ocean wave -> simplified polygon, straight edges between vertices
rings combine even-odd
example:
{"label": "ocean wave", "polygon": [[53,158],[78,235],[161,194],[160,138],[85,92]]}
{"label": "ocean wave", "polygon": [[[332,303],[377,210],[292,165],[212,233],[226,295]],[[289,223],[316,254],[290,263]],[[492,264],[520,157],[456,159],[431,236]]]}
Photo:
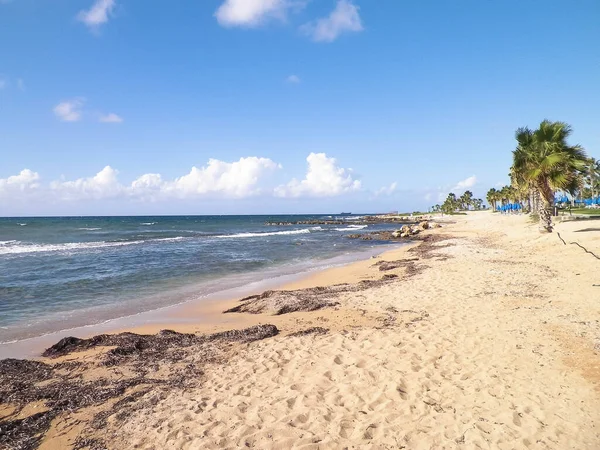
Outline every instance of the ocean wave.
{"label": "ocean wave", "polygon": [[[221,238],[241,238],[262,237],[282,235],[290,235],[307,234],[311,233],[311,229],[307,228],[308,229],[290,230],[271,232],[254,232],[240,233],[229,235],[215,236]],[[315,228],[321,228],[319,227],[312,227]]]}
{"label": "ocean wave", "polygon": [[106,242],[105,241],[93,242],[68,243],[58,244],[44,244],[22,243],[19,242],[14,245],[8,245],[0,246],[0,255],[32,253],[49,252],[72,251],[113,247],[118,247],[139,244],[146,241],[137,240],[139,241]]}
{"label": "ocean wave", "polygon": [[153,242],[157,241],[168,242],[173,242],[180,241],[185,239],[189,239],[189,236],[188,238],[181,236],[177,237],[159,238],[149,240],[145,242]]}
{"label": "ocean wave", "polygon": [[334,228],[335,231],[342,231],[359,230],[368,227],[368,225],[349,225],[349,226],[342,228]]}
{"label": "ocean wave", "polygon": [[93,231],[101,230],[103,228],[97,227],[89,227],[91,228],[85,227],[81,227],[83,228],[78,228],[78,230]]}
{"label": "ocean wave", "polygon": [[26,223],[16,223],[20,226],[25,226],[28,224]]}
{"label": "ocean wave", "polygon": [[72,243],[52,244],[45,244],[23,243],[20,241],[0,241],[0,255],[32,253],[69,251],[90,250],[115,247],[119,247],[156,242],[174,242],[181,241],[185,239],[190,239],[187,237],[180,236],[176,237],[171,237],[142,240],[122,241],[107,241],[85,242]]}
{"label": "ocean wave", "polygon": [[140,225],[147,226],[149,226],[157,224],[157,222],[147,222],[145,223],[140,223]]}
{"label": "ocean wave", "polygon": [[350,221],[355,221],[364,218],[364,216],[350,216],[352,217],[346,216],[337,216],[336,215],[335,220]]}

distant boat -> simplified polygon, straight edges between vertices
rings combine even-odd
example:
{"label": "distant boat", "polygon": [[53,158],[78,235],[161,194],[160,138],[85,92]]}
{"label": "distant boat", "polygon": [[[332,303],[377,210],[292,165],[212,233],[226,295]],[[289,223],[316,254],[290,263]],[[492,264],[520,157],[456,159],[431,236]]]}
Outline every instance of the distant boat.
{"label": "distant boat", "polygon": [[341,216],[348,216],[353,214],[350,212],[343,212],[342,211]]}

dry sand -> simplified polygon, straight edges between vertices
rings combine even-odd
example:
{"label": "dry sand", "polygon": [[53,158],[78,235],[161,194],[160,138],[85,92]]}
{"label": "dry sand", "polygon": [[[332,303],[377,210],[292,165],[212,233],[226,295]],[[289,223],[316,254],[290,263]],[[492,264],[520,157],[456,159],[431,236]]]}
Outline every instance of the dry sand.
{"label": "dry sand", "polygon": [[[456,222],[429,233],[439,238],[425,245],[388,252],[378,258],[323,272],[286,288],[297,289],[327,284],[378,279],[385,273],[395,273],[400,277],[372,288],[339,294],[335,308],[279,315],[219,314],[238,302],[225,302],[210,307],[216,318],[209,331],[271,322],[282,331],[278,336],[238,346],[226,363],[206,366],[196,385],[182,389],[173,388],[123,420],[111,415],[100,435],[108,448],[203,449],[243,448],[470,449],[600,449],[600,260],[570,242],[577,242],[600,257],[600,221],[561,222],[556,229],[567,244],[562,243],[557,234],[541,235],[525,216],[503,216],[486,212],[453,217]],[[73,443],[73,429],[80,433],[91,414],[77,416],[83,423],[72,429],[59,417],[40,448],[63,448]],[[374,266],[375,262],[414,259],[408,266],[384,272]],[[288,335],[312,327],[322,327],[330,331],[296,336]],[[185,314],[207,313],[189,310]]]}

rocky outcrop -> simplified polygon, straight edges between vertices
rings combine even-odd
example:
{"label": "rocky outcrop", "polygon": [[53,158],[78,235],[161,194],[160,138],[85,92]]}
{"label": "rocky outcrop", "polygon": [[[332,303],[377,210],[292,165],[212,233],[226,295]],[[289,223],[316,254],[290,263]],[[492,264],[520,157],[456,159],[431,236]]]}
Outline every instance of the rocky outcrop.
{"label": "rocky outcrop", "polygon": [[355,219],[316,219],[293,221],[266,221],[264,225],[273,226],[311,225],[361,225],[382,224],[397,223],[416,224],[424,220],[424,216],[396,216],[376,215],[374,216],[365,216]]}
{"label": "rocky outcrop", "polygon": [[422,221],[417,225],[403,225],[400,229],[393,231],[385,231],[365,233],[359,233],[348,235],[347,237],[352,239],[373,240],[380,240],[384,241],[408,239],[412,238],[424,231],[435,228],[439,228],[442,226],[438,223],[426,221]]}

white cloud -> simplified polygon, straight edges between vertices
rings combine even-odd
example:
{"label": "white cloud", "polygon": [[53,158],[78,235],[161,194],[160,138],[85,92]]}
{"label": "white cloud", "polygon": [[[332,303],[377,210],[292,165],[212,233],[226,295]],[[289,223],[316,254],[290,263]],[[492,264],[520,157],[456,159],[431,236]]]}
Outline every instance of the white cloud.
{"label": "white cloud", "polygon": [[463,191],[472,187],[476,184],[477,180],[476,176],[474,175],[458,182],[452,189],[452,191]]}
{"label": "white cloud", "polygon": [[359,13],[359,7],[355,5],[349,0],[338,0],[335,8],[328,17],[322,18],[306,24],[301,27],[302,31],[309,36],[316,42],[331,42],[338,38],[343,32],[358,32],[363,30],[362,22]]}
{"label": "white cloud", "polygon": [[[345,169],[338,166],[335,159],[323,153],[312,153],[307,157],[308,167],[305,179],[299,181],[294,179],[287,184],[272,188],[271,174],[282,167],[269,158],[255,157],[244,157],[232,162],[211,159],[202,167],[192,167],[190,171],[182,176],[166,179],[160,173],[147,173],[135,178],[131,183],[119,181],[119,171],[108,165],[94,175],[70,180],[63,177],[50,183],[40,183],[40,174],[26,168],[16,175],[0,180],[0,203],[18,206],[23,204],[32,205],[49,205],[106,200],[152,202],[180,200],[213,199],[240,199],[255,196],[296,198],[301,197],[329,197],[361,190],[361,183],[355,177],[351,169]],[[385,192],[392,192],[396,187],[395,183],[385,188]]]}
{"label": "white cloud", "polygon": [[398,183],[394,182],[389,185],[390,186],[385,186],[377,190],[375,193],[376,196],[389,195],[393,194],[397,188],[397,184]]}
{"label": "white cloud", "polygon": [[121,198],[131,198],[151,201],[173,199],[192,199],[206,196],[236,198],[248,197],[262,193],[259,184],[265,175],[279,168],[278,164],[267,158],[251,157],[246,157],[230,163],[211,158],[205,167],[198,168],[193,166],[189,173],[170,181],[164,180],[160,174],[150,173],[142,175],[136,179],[129,185],[122,184],[118,180],[118,171],[108,165],[94,176],[70,181],[61,180],[52,182],[50,188],[54,196],[62,200],[75,200]]}
{"label": "white cloud", "polygon": [[103,123],[122,123],[123,121],[122,117],[114,113],[108,113],[110,114],[102,115],[99,117],[99,121]]}
{"label": "white cloud", "polygon": [[117,179],[118,171],[109,166],[107,166],[91,178],[81,178],[74,181],[56,181],[51,183],[50,188],[57,194],[60,199],[67,200],[96,199],[100,199],[116,197],[125,192],[123,186],[119,184]]}
{"label": "white cloud", "polygon": [[297,84],[301,82],[301,79],[296,75],[291,75],[286,78],[286,82],[293,84]]}
{"label": "white cloud", "polygon": [[225,0],[214,14],[218,22],[223,26],[230,27],[235,26],[256,27],[271,19],[285,20],[287,10],[295,4],[289,0]]}
{"label": "white cloud", "polygon": [[432,199],[432,195],[431,193],[427,193],[424,197],[424,198],[426,201],[430,201]]}
{"label": "white cloud", "polygon": [[62,102],[55,106],[53,110],[55,115],[62,121],[73,122],[80,120],[82,115],[81,109],[85,101],[83,98],[77,98]]}
{"label": "white cloud", "polygon": [[181,197],[218,193],[230,197],[245,197],[259,193],[257,185],[262,175],[281,167],[269,158],[247,157],[235,162],[230,163],[214,159],[209,160],[207,166],[200,168],[192,167],[190,173],[166,184],[166,191],[175,193],[177,197]]}
{"label": "white cloud", "polygon": [[40,178],[39,174],[28,169],[23,169],[18,175],[10,176],[5,179],[0,179],[0,196],[4,193],[9,193],[22,192],[36,189],[40,186],[38,182]]}
{"label": "white cloud", "polygon": [[95,29],[108,21],[110,16],[112,13],[115,6],[115,0],[96,0],[89,10],[83,10],[78,13],[77,19],[85,24],[89,27]]}
{"label": "white cloud", "polygon": [[279,197],[322,197],[333,196],[359,190],[361,186],[361,182],[353,178],[351,169],[338,168],[335,158],[329,157],[324,153],[312,153],[307,157],[308,167],[306,178],[300,181],[294,179],[285,185],[278,186],[275,190],[275,195]]}

